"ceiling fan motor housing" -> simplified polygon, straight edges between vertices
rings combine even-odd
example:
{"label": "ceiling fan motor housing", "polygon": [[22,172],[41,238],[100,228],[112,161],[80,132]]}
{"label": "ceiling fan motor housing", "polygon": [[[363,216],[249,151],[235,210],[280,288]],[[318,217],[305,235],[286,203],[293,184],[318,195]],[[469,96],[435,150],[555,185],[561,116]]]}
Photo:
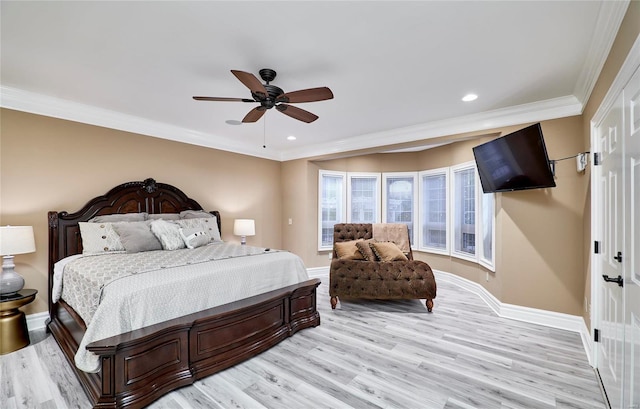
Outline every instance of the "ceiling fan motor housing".
{"label": "ceiling fan motor housing", "polygon": [[252,95],[257,102],[260,102],[263,107],[270,109],[274,107],[276,102],[277,97],[285,93],[281,88],[275,86],[266,84],[264,86],[267,91],[267,97],[265,98],[260,94],[252,93]]}
{"label": "ceiling fan motor housing", "polygon": [[259,74],[261,77],[267,84],[275,79],[277,74],[275,70],[265,68],[260,70],[259,69]]}

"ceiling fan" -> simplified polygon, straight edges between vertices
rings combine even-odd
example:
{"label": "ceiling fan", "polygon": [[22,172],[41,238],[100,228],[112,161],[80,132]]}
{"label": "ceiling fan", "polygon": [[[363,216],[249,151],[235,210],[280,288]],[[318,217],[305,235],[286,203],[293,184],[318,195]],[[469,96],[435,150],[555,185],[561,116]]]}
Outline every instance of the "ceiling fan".
{"label": "ceiling fan", "polygon": [[236,76],[251,92],[252,99],[246,98],[213,97],[199,96],[194,96],[193,99],[200,101],[210,101],[259,103],[260,105],[250,111],[242,120],[243,123],[252,123],[258,121],[268,109],[275,107],[278,111],[295,119],[308,123],[315,121],[318,117],[317,115],[289,104],[321,101],[334,98],[331,90],[326,87],[322,87],[299,90],[286,93],[280,88],[269,83],[276,78],[276,71],[264,68],[259,71],[260,76],[265,83],[264,85],[258,80],[256,76],[250,73],[237,70],[231,70],[232,74]]}

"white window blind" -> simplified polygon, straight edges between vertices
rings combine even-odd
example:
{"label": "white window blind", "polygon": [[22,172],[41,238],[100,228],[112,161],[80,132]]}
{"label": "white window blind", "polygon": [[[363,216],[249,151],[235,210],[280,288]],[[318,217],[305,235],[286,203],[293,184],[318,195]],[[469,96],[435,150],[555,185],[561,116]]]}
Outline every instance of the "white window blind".
{"label": "white window blind", "polygon": [[417,183],[417,173],[413,172],[404,172],[400,173],[383,173],[383,222],[388,223],[404,223],[408,226],[411,243],[415,243],[415,237],[414,232],[417,219],[417,192],[416,187]]}
{"label": "white window blind", "polygon": [[444,168],[431,171],[420,172],[420,185],[419,206],[421,210],[420,225],[420,247],[433,251],[441,253],[448,253],[448,169]]}
{"label": "white window blind", "polygon": [[345,221],[345,202],[346,198],[345,191],[346,187],[345,180],[345,174],[341,172],[321,171],[319,173],[319,225],[318,229],[319,237],[319,250],[328,250],[332,249],[333,243],[333,228],[336,223],[341,223]]}
{"label": "white window blind", "polygon": [[476,193],[475,170],[472,165],[458,167],[453,169],[453,204],[454,210],[452,222],[453,228],[453,244],[452,246],[453,252],[464,257],[472,256],[475,261],[476,247]]}
{"label": "white window blind", "polygon": [[381,213],[380,211],[381,199],[380,173],[347,173],[348,180],[347,197],[347,222],[352,223],[376,223],[380,221]]}

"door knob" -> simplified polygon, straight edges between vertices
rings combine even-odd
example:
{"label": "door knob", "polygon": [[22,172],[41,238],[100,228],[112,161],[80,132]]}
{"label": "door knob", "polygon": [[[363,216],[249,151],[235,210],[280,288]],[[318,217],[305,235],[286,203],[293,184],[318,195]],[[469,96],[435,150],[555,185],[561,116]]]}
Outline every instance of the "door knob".
{"label": "door knob", "polygon": [[624,281],[621,275],[616,276],[618,277],[612,278],[607,275],[603,275],[603,279],[607,282],[613,282],[617,283],[620,287],[623,287],[623,283]]}
{"label": "door knob", "polygon": [[617,252],[617,255],[613,257],[616,260],[620,263],[622,262],[622,254],[621,252]]}

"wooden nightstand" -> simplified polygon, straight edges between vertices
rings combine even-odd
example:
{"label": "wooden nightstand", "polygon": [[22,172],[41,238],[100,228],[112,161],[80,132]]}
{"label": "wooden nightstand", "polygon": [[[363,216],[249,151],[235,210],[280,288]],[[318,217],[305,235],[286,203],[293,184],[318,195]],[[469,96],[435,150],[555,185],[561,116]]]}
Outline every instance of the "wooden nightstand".
{"label": "wooden nightstand", "polygon": [[37,290],[31,289],[23,289],[17,293],[9,296],[0,296],[0,354],[4,354],[18,350],[30,344],[25,314],[19,308],[30,303],[35,300]]}

